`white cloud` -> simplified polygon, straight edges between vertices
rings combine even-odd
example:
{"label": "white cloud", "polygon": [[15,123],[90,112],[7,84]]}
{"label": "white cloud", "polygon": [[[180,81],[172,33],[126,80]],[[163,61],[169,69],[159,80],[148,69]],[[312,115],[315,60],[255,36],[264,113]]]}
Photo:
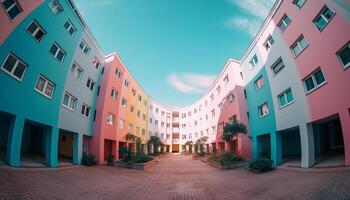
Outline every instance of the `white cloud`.
{"label": "white cloud", "polygon": [[216,77],[215,75],[209,75],[193,73],[187,73],[181,74],[171,73],[166,79],[168,83],[179,91],[183,93],[201,93],[203,92],[212,84]]}
{"label": "white cloud", "polygon": [[226,24],[227,26],[233,29],[240,29],[244,32],[246,32],[252,36],[254,36],[258,30],[260,26],[261,22],[260,20],[252,19],[250,19],[246,17],[234,17],[230,19],[226,22]]}

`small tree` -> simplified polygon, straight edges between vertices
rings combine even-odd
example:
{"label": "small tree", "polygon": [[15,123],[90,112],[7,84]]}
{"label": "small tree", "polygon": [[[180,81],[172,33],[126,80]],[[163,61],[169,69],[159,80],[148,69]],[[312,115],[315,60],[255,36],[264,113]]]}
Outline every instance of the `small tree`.
{"label": "small tree", "polygon": [[199,146],[199,152],[200,150],[199,154],[200,156],[204,156],[204,144],[207,142],[208,138],[207,136],[203,136],[205,137],[201,137],[196,141],[196,145]]}
{"label": "small tree", "polygon": [[222,136],[225,141],[231,141],[234,136],[240,133],[246,134],[247,133],[247,129],[245,124],[241,123],[237,120],[237,116],[235,115],[234,114],[232,121],[224,126],[223,131],[223,136]]}
{"label": "small tree", "polygon": [[[185,145],[187,146],[188,144],[189,148],[189,151],[192,152],[192,146],[193,142],[190,140],[186,142]],[[187,149],[186,150],[187,152]]]}
{"label": "small tree", "polygon": [[[124,137],[124,139],[128,142],[132,142],[133,144],[136,140],[137,138],[138,137],[133,134],[129,132],[130,133],[127,133]],[[131,148],[132,148],[130,144],[129,143],[128,152],[128,156],[126,157],[130,157],[130,156],[133,151]]]}
{"label": "small tree", "polygon": [[154,149],[154,153],[157,154],[158,152],[159,145],[160,146],[164,145],[163,144],[161,140],[158,136],[151,136],[149,140],[148,139],[148,144],[151,145],[153,145]]}
{"label": "small tree", "polygon": [[136,140],[136,151],[137,153],[141,153],[142,151],[142,139],[139,137],[137,137]]}

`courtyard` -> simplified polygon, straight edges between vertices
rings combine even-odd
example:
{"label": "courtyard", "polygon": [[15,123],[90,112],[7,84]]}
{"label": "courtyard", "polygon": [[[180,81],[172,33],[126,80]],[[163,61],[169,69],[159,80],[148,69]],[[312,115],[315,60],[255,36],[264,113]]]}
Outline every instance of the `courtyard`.
{"label": "courtyard", "polygon": [[141,171],[103,166],[86,167],[78,166],[71,166],[54,169],[46,168],[11,168],[3,164],[0,169],[0,199],[116,199],[120,200],[147,199],[153,200],[160,199],[200,199],[204,200],[219,199],[330,199],[350,199],[350,172],[349,168],[304,169],[287,167],[279,167],[273,171],[261,174],[255,174],[244,168],[229,170],[218,170],[199,160],[193,160],[191,156],[169,154],[159,160],[157,165],[146,171]]}

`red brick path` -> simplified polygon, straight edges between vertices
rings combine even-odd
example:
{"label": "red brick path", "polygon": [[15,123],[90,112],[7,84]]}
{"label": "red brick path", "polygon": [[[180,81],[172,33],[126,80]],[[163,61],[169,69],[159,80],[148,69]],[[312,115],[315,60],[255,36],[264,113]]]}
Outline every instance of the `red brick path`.
{"label": "red brick path", "polygon": [[53,170],[49,169],[41,170],[0,168],[0,199],[102,199],[135,200],[146,199],[155,200],[160,199],[165,200],[170,199],[178,200],[193,199],[209,200],[232,199],[257,199],[261,200],[284,199],[329,199],[333,200],[340,199],[350,199],[350,170],[345,168],[341,170],[296,170],[278,169],[272,172],[257,175],[244,169],[221,171],[211,167],[200,161],[192,160],[191,156],[169,156],[161,159],[158,165],[147,171],[137,171],[103,166],[93,167],[79,167]]}

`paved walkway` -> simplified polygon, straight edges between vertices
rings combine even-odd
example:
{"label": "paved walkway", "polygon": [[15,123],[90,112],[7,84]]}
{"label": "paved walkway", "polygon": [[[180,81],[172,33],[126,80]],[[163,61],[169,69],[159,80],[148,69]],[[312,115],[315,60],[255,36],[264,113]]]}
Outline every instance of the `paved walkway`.
{"label": "paved walkway", "polygon": [[146,199],[155,200],[159,199],[190,200],[199,199],[203,200],[240,199],[316,199],[350,199],[350,170],[345,168],[340,170],[300,170],[280,169],[264,174],[254,174],[245,169],[240,169],[220,171],[200,161],[194,160],[189,156],[172,155],[161,159],[158,165],[147,171],[137,171],[103,166],[93,167],[74,167],[58,169],[26,169],[0,168],[0,199],[102,199],[137,200]]}

